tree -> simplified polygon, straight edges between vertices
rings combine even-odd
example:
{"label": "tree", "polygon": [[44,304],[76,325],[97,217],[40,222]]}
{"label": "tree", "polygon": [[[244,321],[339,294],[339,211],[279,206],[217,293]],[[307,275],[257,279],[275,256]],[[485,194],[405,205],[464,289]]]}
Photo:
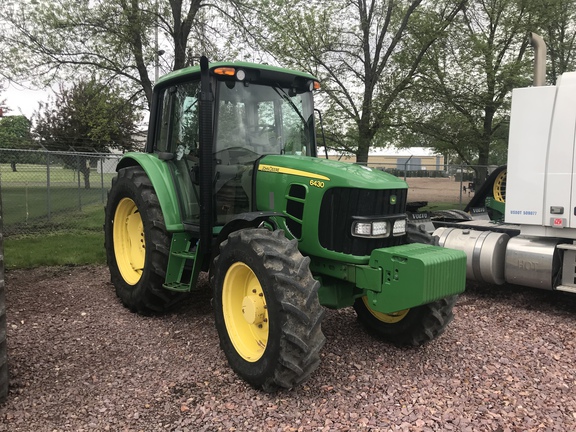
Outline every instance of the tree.
{"label": "tree", "polygon": [[[134,135],[137,129],[137,122],[140,117],[138,110],[125,98],[119,90],[94,80],[75,83],[69,88],[62,86],[53,103],[42,104],[40,112],[37,116],[34,132],[40,139],[42,145],[50,150],[64,150],[108,152],[112,149],[130,150],[134,144]],[[90,189],[88,156],[79,153],[79,162],[77,168],[83,175],[85,187]]]}
{"label": "tree", "polygon": [[270,54],[281,64],[308,71],[321,79],[326,100],[323,105],[326,130],[332,144],[345,151],[356,153],[357,163],[367,163],[369,149],[377,134],[389,127],[389,116],[417,74],[422,60],[437,39],[447,28],[465,2],[448,0],[435,2],[378,0],[326,1],[278,0],[263,2],[259,1],[237,2],[238,21],[243,21],[245,34],[252,42]]}
{"label": "tree", "polygon": [[[169,70],[175,70],[190,65],[194,53],[190,51],[189,41],[193,28],[200,26],[207,32],[208,17],[200,11],[207,6],[206,0],[170,0],[166,3],[155,0],[97,0],[93,1],[63,0],[24,0],[19,2],[8,2],[0,11],[0,22],[3,26],[0,42],[4,49],[0,51],[0,61],[3,66],[1,74],[15,81],[31,80],[40,85],[98,73],[103,78],[119,83],[131,89],[134,94],[143,95],[148,105],[151,99],[154,72],[159,58],[158,36],[162,44],[170,44],[173,55],[166,53],[161,57]],[[208,33],[197,33],[195,38],[202,49],[214,48],[204,40]]]}
{"label": "tree", "polygon": [[551,84],[556,84],[557,78],[563,73],[567,71],[574,71],[576,64],[576,3],[563,0],[546,0],[537,3],[540,5],[539,14],[541,18],[541,23],[542,37],[544,38],[548,48],[549,65],[547,74],[548,80]]}
{"label": "tree", "polygon": [[488,164],[497,162],[490,157],[506,148],[508,129],[508,112],[512,88],[530,85],[530,59],[526,59],[525,55],[529,45],[526,30],[537,26],[537,9],[534,2],[519,0],[481,0],[469,3],[462,11],[442,40],[426,53],[421,74],[411,89],[409,101],[399,117],[398,124],[404,127],[401,131],[406,145],[416,141],[434,148],[441,153],[454,155],[465,164],[476,165],[477,178],[482,182],[486,177]]}
{"label": "tree", "polygon": [[[0,149],[25,149],[30,148],[33,144],[30,133],[31,125],[30,121],[24,116],[20,115],[16,116],[6,116],[0,117]],[[8,151],[1,153],[3,162],[9,162],[13,171],[17,171],[16,163],[22,161],[22,155],[17,152]]]}
{"label": "tree", "polygon": [[[6,115],[10,110],[8,106],[7,105],[6,100],[0,97],[0,118]],[[1,80],[0,82],[0,93],[5,90],[5,87],[3,86]],[[0,77],[2,76],[0,72]],[[1,42],[1,38],[0,40]]]}

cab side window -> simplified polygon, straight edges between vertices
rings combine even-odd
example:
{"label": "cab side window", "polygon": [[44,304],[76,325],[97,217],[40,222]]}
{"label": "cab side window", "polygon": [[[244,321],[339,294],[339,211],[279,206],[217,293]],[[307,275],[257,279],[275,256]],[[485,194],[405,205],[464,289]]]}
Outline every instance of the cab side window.
{"label": "cab side window", "polygon": [[170,167],[175,186],[179,199],[181,213],[183,221],[194,224],[199,224],[198,184],[194,181],[194,176],[197,171],[198,161],[197,154],[199,138],[198,102],[199,81],[185,83],[165,89],[161,95],[162,105],[159,109],[160,121],[160,127],[156,133],[155,151],[172,154],[166,162]]}
{"label": "cab side window", "polygon": [[160,112],[160,127],[157,132],[156,141],[156,150],[165,152],[178,153],[183,151],[188,154],[197,150],[199,138],[198,105],[198,101],[197,97],[199,89],[199,82],[196,81],[191,83],[186,83],[165,89],[162,96],[163,103]]}

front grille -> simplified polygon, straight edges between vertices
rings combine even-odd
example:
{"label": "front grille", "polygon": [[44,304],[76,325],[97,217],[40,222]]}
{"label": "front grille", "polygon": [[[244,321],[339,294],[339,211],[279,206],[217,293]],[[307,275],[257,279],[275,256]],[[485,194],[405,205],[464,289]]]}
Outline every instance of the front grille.
{"label": "front grille", "polygon": [[[397,215],[404,218],[407,193],[407,189],[377,190],[346,188],[333,188],[327,190],[322,200],[318,225],[319,239],[321,245],[328,250],[360,256],[369,255],[373,249],[394,246],[405,243],[405,236],[381,238],[374,239],[353,237],[351,233],[352,220],[354,216],[388,216]],[[396,204],[391,204],[391,196],[396,196]]]}
{"label": "front grille", "polygon": [[286,212],[289,217],[286,218],[286,225],[295,238],[300,239],[302,236],[302,222],[304,210],[304,204],[306,196],[306,189],[303,185],[297,184],[293,184],[290,188],[287,198]]}

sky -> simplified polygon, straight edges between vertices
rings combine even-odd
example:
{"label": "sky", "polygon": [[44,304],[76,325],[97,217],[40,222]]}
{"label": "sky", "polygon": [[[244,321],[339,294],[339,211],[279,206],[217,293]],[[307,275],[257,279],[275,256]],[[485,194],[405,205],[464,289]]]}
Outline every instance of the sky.
{"label": "sky", "polygon": [[38,110],[38,102],[46,102],[50,94],[50,90],[30,90],[25,87],[11,83],[0,93],[0,100],[6,100],[6,106],[11,110],[7,115],[24,115],[30,119],[34,111]]}

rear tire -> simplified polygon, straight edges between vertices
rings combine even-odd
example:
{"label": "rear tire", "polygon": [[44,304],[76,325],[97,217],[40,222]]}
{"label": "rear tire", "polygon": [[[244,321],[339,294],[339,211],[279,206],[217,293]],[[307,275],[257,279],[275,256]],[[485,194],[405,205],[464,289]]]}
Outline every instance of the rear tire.
{"label": "rear tire", "polygon": [[370,331],[382,338],[390,341],[398,345],[405,345],[420,346],[441,335],[447,326],[453,319],[452,309],[456,302],[456,296],[451,296],[428,304],[390,314],[384,314],[370,309],[366,303],[365,297],[357,299],[354,305],[359,321]]}
{"label": "rear tire", "polygon": [[129,167],[120,170],[113,180],[105,212],[105,246],[112,283],[115,287],[117,295],[125,306],[134,312],[145,314],[156,312],[163,312],[178,302],[184,295],[169,291],[162,287],[167,269],[171,235],[166,231],[164,219],[156,193],[146,173],[139,167]]}
{"label": "rear tire", "polygon": [[318,366],[320,361],[319,353],[325,341],[321,326],[324,310],[319,304],[318,295],[319,282],[313,278],[309,269],[309,258],[301,256],[296,241],[285,239],[283,230],[271,231],[264,229],[244,229],[230,234],[227,240],[221,244],[220,253],[214,262],[212,283],[214,291],[215,319],[221,346],[233,370],[251,385],[270,391],[280,388],[292,388],[307,379]]}
{"label": "rear tire", "polygon": [[[381,313],[370,308],[366,297],[356,299],[354,306],[359,321],[370,331],[382,338],[390,341],[398,345],[405,345],[420,346],[441,335],[447,326],[454,318],[452,311],[458,296],[451,296],[431,303],[388,314]],[[438,237],[430,235],[420,226],[411,222],[407,223],[407,243],[421,243],[433,245],[438,245]]]}
{"label": "rear tire", "polygon": [[5,290],[4,265],[3,231],[2,226],[2,210],[1,199],[0,202],[0,403],[5,402],[8,396],[9,386],[8,360],[7,357],[7,322],[6,313]]}

